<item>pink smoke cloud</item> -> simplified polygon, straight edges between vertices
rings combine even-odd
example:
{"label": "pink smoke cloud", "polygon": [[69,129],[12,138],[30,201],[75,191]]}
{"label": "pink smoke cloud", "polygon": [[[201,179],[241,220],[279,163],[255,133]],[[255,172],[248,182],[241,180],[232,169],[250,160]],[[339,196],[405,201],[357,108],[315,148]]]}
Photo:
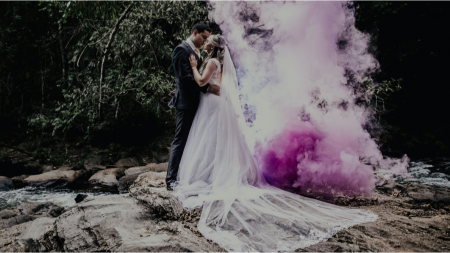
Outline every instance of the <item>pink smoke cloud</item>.
{"label": "pink smoke cloud", "polygon": [[256,153],[261,171],[268,182],[274,186],[302,194],[309,194],[329,196],[335,196],[340,194],[353,195],[370,195],[375,185],[375,181],[372,167],[361,162],[356,151],[359,145],[358,141],[351,132],[339,128],[337,134],[320,133],[311,123],[294,120],[287,124],[285,129],[267,142],[257,144]]}

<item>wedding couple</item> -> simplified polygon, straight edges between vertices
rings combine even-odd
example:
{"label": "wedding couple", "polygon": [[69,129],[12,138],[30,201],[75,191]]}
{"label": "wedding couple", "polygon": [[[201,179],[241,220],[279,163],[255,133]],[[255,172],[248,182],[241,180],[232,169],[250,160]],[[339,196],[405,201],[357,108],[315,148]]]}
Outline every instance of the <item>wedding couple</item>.
{"label": "wedding couple", "polygon": [[[341,229],[365,222],[375,221],[378,217],[370,211],[340,207],[284,191],[269,185],[259,171],[253,155],[253,151],[246,139],[250,133],[245,121],[239,98],[236,72],[225,39],[220,35],[210,35],[211,31],[207,25],[199,23],[192,28],[190,37],[175,48],[172,55],[172,60],[177,88],[169,106],[177,108],[175,137],[172,146],[166,180],[168,190],[172,190],[186,210],[203,206],[198,226],[199,231],[207,238],[212,240],[228,251],[290,251],[309,246],[329,238]],[[209,55],[202,61],[199,51],[202,47]]]}

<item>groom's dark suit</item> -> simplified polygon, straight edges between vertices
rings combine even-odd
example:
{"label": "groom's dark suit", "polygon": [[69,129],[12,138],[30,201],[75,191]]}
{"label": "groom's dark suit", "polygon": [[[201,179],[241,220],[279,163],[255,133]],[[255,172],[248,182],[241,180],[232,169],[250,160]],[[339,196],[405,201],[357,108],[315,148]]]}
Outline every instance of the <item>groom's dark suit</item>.
{"label": "groom's dark suit", "polygon": [[176,83],[176,91],[173,98],[169,103],[169,107],[171,108],[175,107],[177,111],[176,116],[176,124],[175,137],[171,148],[166,179],[166,183],[169,187],[171,183],[176,181],[179,166],[191,126],[197,110],[200,98],[200,92],[206,93],[209,83],[201,88],[195,81],[189,59],[190,55],[193,54],[196,58],[198,62],[198,67],[202,65],[202,60],[191,47],[187,42],[184,41],[175,48],[172,54],[172,62]]}

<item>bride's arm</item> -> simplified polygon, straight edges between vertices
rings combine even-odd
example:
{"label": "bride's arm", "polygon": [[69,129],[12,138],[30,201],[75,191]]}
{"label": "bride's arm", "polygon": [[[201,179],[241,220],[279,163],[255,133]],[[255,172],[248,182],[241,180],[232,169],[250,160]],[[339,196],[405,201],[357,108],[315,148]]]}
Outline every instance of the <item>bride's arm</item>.
{"label": "bride's arm", "polygon": [[198,85],[201,87],[205,86],[209,81],[216,69],[217,68],[213,61],[209,61],[207,64],[203,73],[201,76],[197,68],[197,62],[193,56],[190,57],[192,58],[190,58],[192,70],[193,70],[194,78]]}

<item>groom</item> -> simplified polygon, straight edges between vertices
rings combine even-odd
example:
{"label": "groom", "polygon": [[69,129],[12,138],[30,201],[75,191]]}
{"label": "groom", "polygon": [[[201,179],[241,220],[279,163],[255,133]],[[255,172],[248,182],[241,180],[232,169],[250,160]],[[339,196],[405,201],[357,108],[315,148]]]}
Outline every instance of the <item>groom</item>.
{"label": "groom", "polygon": [[169,104],[170,108],[176,107],[176,125],[175,136],[172,145],[168,164],[168,168],[166,178],[166,182],[167,190],[172,190],[173,185],[176,181],[179,166],[191,126],[195,116],[198,106],[201,92],[205,93],[210,92],[216,95],[220,95],[220,86],[208,84],[200,88],[194,78],[192,69],[189,60],[190,55],[194,55],[198,62],[198,67],[202,65],[202,61],[199,49],[203,46],[210,35],[211,30],[205,23],[198,23],[192,27],[190,37],[175,48],[172,54],[172,62],[176,83],[176,89],[173,97]]}

